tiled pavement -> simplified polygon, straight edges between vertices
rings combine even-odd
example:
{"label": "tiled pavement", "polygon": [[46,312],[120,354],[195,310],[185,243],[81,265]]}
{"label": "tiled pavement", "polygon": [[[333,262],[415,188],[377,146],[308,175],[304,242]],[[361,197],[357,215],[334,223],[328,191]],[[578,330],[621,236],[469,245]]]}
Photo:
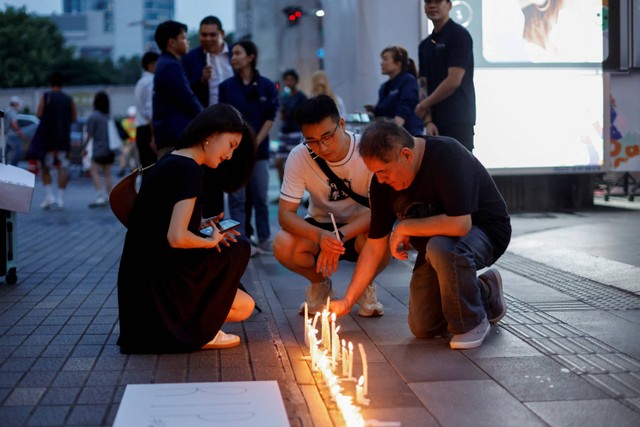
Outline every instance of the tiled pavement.
{"label": "tiled pavement", "polygon": [[[378,294],[386,309],[383,318],[365,319],[353,314],[340,319],[341,337],[364,345],[369,361],[369,406],[362,409],[366,420],[397,421],[403,426],[604,426],[640,426],[640,210],[597,207],[586,212],[513,214],[514,235],[509,250],[497,264],[503,275],[509,311],[478,350],[452,351],[445,340],[419,340],[412,338],[406,323],[410,264],[396,260],[377,278]],[[244,282],[264,312],[255,314],[247,321],[224,328],[242,336],[242,347],[219,351],[200,351],[189,354],[121,356],[115,344],[118,332],[115,280],[125,231],[108,209],[86,208],[93,195],[89,179],[74,177],[69,189],[64,210],[43,212],[39,207],[43,189],[37,184],[31,213],[18,215],[18,284],[0,283],[0,426],[112,426],[126,384],[225,381],[278,380],[291,426],[340,426],[344,424],[321,381],[313,375],[304,357],[303,323],[296,309],[304,297],[304,283],[266,254],[252,258]],[[339,295],[343,294],[353,267],[343,263],[334,281]],[[276,197],[275,178],[270,189]],[[361,369],[356,357],[355,373]]]}

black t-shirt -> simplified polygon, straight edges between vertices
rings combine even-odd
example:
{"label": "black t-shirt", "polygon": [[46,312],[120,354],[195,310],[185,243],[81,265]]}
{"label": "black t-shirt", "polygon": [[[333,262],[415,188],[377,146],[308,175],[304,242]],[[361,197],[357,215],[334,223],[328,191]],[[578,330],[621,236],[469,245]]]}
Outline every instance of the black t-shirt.
{"label": "black t-shirt", "polygon": [[[421,165],[412,184],[405,190],[397,191],[385,184],[380,184],[374,174],[370,189],[371,211],[371,224],[368,237],[375,239],[383,237],[391,233],[396,219],[422,218],[443,214],[450,216],[458,216],[471,214],[473,225],[479,227],[489,238],[493,245],[494,261],[503,254],[510,240],[511,232],[510,218],[508,214],[506,204],[489,173],[471,152],[454,139],[447,137],[422,137],[426,142]],[[420,254],[424,254],[428,237],[411,237],[411,244]],[[416,266],[424,262],[424,256],[419,256]]]}
{"label": "black t-shirt", "polygon": [[473,51],[473,41],[468,31],[463,27],[450,19],[438,33],[433,33],[420,43],[418,48],[419,60],[419,77],[426,77],[427,83],[427,93],[432,94],[437,87],[447,76],[449,67],[458,67],[466,69],[461,84],[452,95],[431,107],[432,118],[436,125],[441,126],[455,124],[475,124],[476,118],[475,93],[473,81],[474,66]]}

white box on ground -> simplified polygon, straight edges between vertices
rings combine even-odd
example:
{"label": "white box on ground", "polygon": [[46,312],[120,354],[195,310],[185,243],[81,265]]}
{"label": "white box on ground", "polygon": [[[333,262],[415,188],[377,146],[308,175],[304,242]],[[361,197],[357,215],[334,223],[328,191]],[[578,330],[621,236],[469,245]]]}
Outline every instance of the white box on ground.
{"label": "white box on ground", "polygon": [[0,163],[0,209],[3,209],[17,212],[26,213],[30,211],[35,182],[35,175],[27,170],[14,166]]}
{"label": "white box on ground", "polygon": [[132,426],[163,427],[232,426],[237,427],[248,426],[275,427],[290,426],[277,381],[251,381],[249,382],[222,382],[159,384],[129,384],[126,388],[113,427],[128,427]]}

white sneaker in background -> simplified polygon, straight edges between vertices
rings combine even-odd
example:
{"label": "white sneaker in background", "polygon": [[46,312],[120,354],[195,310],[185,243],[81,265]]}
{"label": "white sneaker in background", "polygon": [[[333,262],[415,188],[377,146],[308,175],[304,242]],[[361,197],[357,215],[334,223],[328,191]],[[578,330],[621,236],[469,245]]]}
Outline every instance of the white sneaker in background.
{"label": "white sneaker in background", "polygon": [[[330,279],[326,279],[325,281],[308,285],[306,292],[306,301],[308,308],[308,315],[315,315],[315,313],[320,312],[325,308],[328,297],[332,299],[335,297],[335,293],[332,288],[332,284]],[[299,314],[304,316],[304,303],[302,303],[300,307]]]}
{"label": "white sneaker in background", "polygon": [[360,307],[357,313],[359,316],[366,317],[376,317],[383,316],[384,312],[383,305],[378,301],[377,297],[377,293],[376,289],[375,284],[371,283],[360,297],[357,302],[360,306]]}
{"label": "white sneaker in background", "polygon": [[51,208],[56,202],[53,196],[50,195],[45,197],[45,199],[40,205],[41,208],[47,210]]}
{"label": "white sneaker in background", "polygon": [[89,206],[91,208],[95,208],[102,207],[106,206],[107,202],[106,198],[103,196],[98,196],[95,200],[95,201],[90,203]]}

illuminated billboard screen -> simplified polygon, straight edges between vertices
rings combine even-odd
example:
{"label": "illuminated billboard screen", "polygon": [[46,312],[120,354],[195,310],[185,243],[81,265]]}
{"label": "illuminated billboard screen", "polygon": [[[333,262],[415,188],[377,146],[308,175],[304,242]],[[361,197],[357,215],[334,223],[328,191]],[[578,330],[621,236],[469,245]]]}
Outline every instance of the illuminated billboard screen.
{"label": "illuminated billboard screen", "polygon": [[475,68],[474,75],[477,115],[474,153],[493,174],[590,172],[601,171],[603,163],[603,138],[604,116],[602,60],[606,59],[607,11],[600,0],[453,0],[450,16],[469,30],[473,39]]}

